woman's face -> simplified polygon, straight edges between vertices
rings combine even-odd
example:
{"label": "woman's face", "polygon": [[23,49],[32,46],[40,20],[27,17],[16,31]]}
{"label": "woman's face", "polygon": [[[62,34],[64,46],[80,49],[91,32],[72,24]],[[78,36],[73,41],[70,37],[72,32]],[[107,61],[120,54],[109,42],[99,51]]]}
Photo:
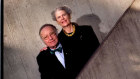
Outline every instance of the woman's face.
{"label": "woman's face", "polygon": [[71,23],[70,19],[70,15],[69,15],[63,10],[57,10],[55,13],[56,20],[59,25],[63,27],[62,28],[69,25]]}

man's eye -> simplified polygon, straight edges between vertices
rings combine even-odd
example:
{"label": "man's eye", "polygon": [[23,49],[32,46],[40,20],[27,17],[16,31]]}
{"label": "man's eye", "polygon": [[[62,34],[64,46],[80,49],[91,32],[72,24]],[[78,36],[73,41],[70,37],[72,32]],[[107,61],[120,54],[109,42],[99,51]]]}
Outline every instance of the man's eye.
{"label": "man's eye", "polygon": [[47,35],[46,37],[43,38],[46,39],[47,39]]}
{"label": "man's eye", "polygon": [[57,33],[51,33],[51,35],[55,35]]}

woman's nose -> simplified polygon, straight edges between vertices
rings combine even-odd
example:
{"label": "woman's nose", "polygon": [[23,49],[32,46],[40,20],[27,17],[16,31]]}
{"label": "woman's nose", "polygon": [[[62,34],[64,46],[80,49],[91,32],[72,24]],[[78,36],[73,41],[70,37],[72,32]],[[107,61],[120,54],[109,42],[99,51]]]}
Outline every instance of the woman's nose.
{"label": "woman's nose", "polygon": [[62,21],[64,18],[64,16],[62,16],[61,19]]}

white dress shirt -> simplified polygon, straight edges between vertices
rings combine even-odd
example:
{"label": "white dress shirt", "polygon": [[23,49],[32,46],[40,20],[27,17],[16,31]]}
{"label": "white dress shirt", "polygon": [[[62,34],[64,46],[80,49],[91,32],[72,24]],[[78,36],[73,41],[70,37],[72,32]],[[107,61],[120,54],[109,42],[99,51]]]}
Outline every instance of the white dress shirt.
{"label": "white dress shirt", "polygon": [[[63,48],[62,48],[62,52],[60,52],[56,51],[55,54],[55,55],[60,62],[63,66],[65,69],[65,62],[64,58],[65,60],[64,55]],[[60,47],[63,47],[62,46],[59,42],[59,44],[56,49]],[[53,50],[55,49],[50,49]]]}

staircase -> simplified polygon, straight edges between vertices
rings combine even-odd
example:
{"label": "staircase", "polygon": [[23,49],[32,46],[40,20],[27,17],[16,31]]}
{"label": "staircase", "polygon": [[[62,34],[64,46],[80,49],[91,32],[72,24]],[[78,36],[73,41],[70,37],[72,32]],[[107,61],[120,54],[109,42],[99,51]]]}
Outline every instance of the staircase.
{"label": "staircase", "polygon": [[140,0],[135,0],[131,6],[130,6],[119,20],[113,29],[102,43],[100,47],[97,50],[95,55],[93,55],[82,71],[77,78],[78,79],[140,79]]}

